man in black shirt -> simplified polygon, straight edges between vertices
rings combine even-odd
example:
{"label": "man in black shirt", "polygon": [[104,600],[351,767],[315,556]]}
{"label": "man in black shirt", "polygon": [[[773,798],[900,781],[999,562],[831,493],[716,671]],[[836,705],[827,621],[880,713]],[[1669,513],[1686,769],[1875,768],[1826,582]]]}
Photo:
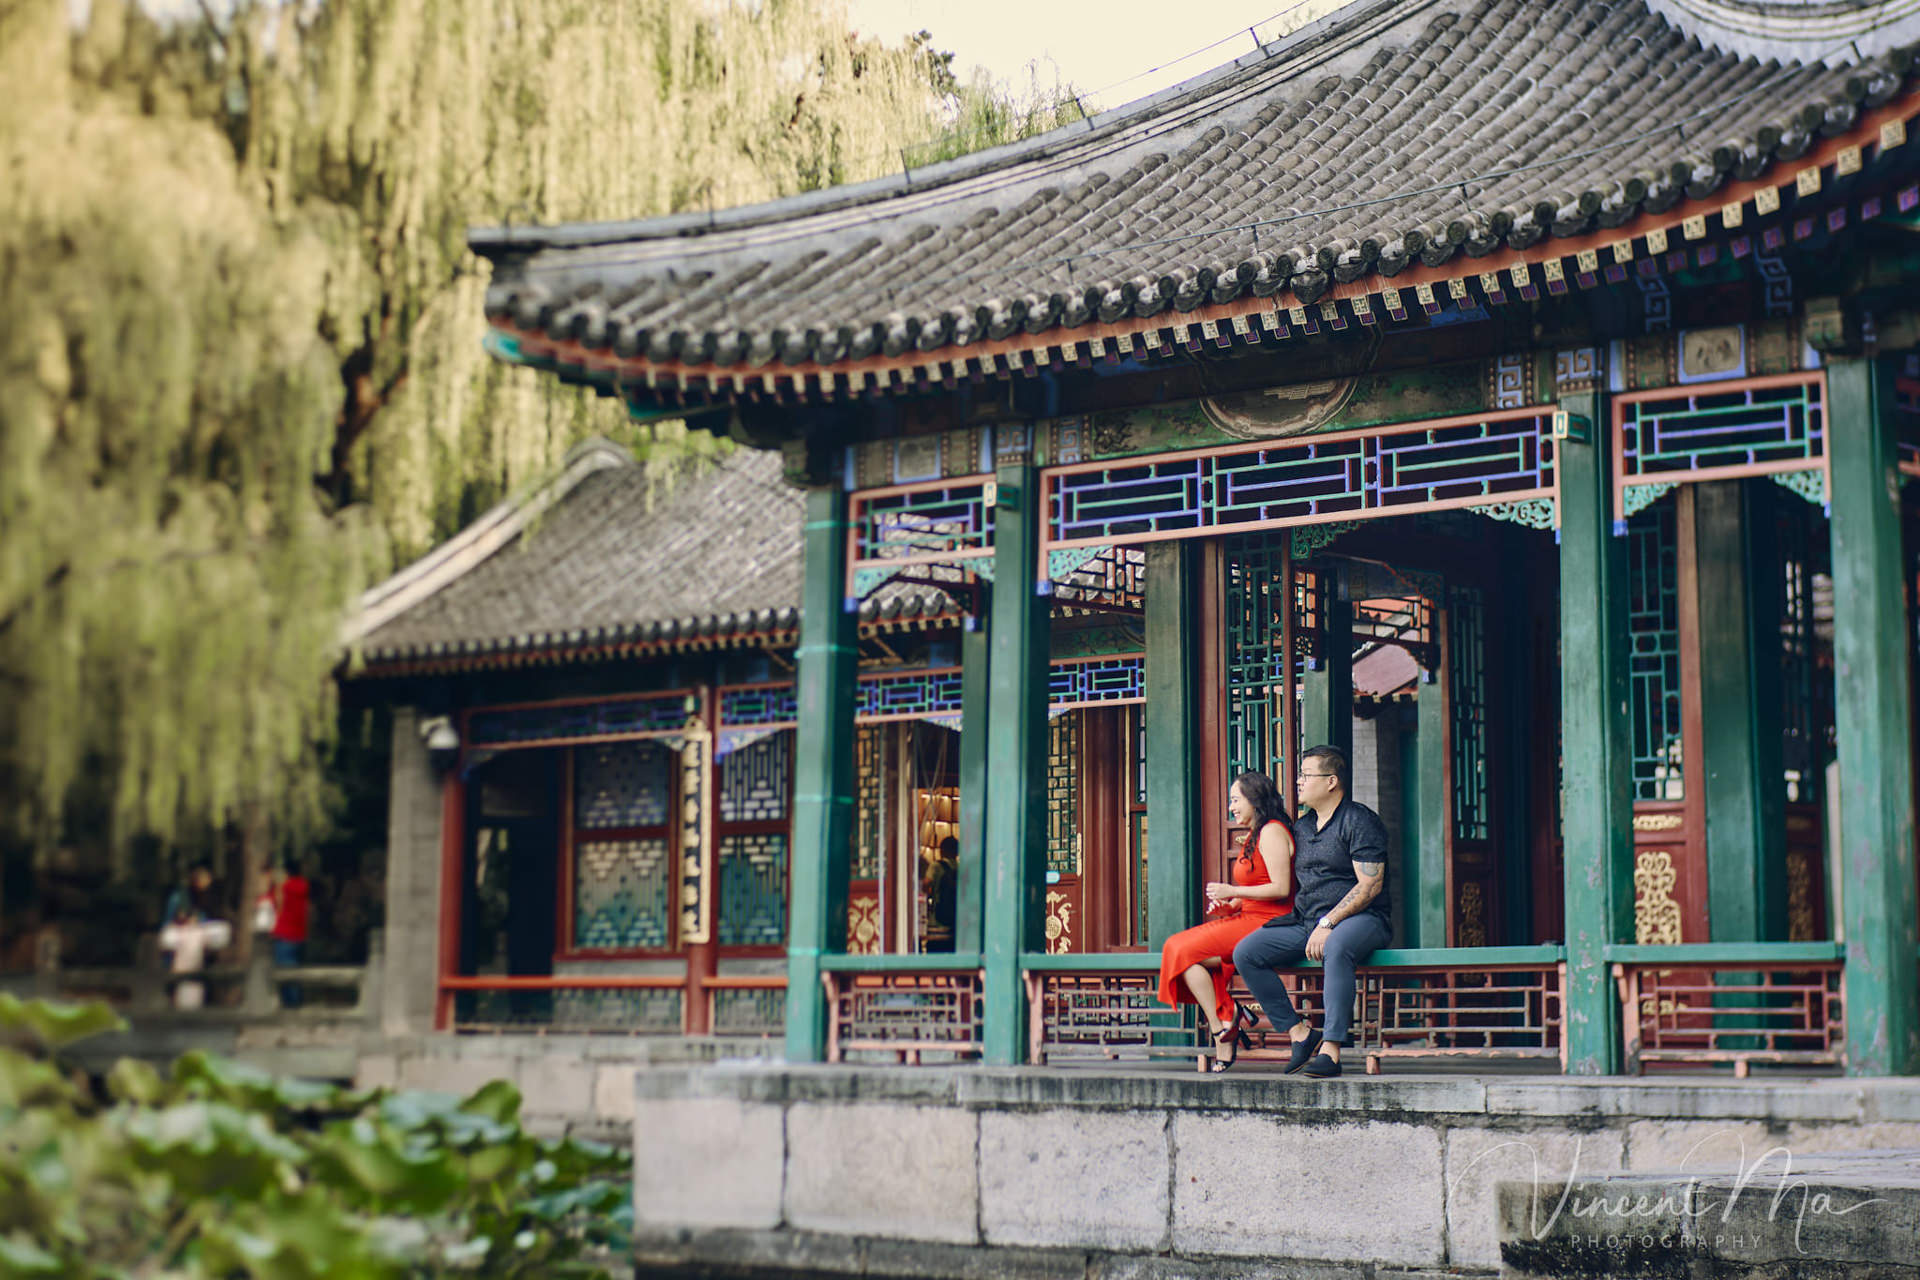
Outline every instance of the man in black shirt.
{"label": "man in black shirt", "polygon": [[[1275,918],[1246,936],[1234,950],[1233,963],[1277,1030],[1289,1032],[1294,1046],[1286,1070],[1321,1077],[1338,1076],[1354,1002],[1356,965],[1391,939],[1389,901],[1385,883],[1386,831],[1377,813],[1347,796],[1347,760],[1332,746],[1318,746],[1304,752],[1297,781],[1301,812],[1294,825],[1296,893],[1292,912]],[[1311,1029],[1294,1007],[1276,969],[1298,964],[1302,958],[1322,961],[1326,1034]]]}

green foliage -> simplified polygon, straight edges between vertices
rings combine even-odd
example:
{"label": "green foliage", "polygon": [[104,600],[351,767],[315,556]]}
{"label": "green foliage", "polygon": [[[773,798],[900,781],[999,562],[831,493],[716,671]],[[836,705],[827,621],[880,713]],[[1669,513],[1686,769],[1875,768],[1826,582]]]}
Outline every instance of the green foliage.
{"label": "green foliage", "polygon": [[636,427],[614,403],[487,359],[480,344],[486,267],[463,247],[467,225],[642,216],[764,199],[895,167],[900,146],[937,132],[960,98],[948,62],[924,45],[896,49],[850,36],[832,0],[699,4],[678,0],[249,0],[198,6],[92,0],[84,29],[72,28],[68,0],[0,0],[0,358],[0,829],[47,848],[80,811],[120,850],[139,832],[179,842],[257,811],[285,832],[321,822],[340,618],[357,590],[551,469],[585,435],[608,434],[645,456],[684,457],[689,436],[676,424]]}
{"label": "green foliage", "polygon": [[[630,1180],[626,1153],[575,1140],[541,1141],[519,1127],[520,1095],[507,1082],[492,1082],[465,1100],[442,1094],[347,1089],[274,1077],[237,1063],[190,1052],[165,1077],[147,1064],[123,1059],[107,1076],[102,1094],[48,1056],[49,1040],[31,1051],[0,1048],[0,1277],[44,1276],[86,1280],[139,1276],[271,1280],[457,1275],[490,1278],[595,1275],[594,1252],[621,1249],[631,1224]],[[56,1028],[53,1042],[79,1027],[103,1027],[118,1020],[103,1008],[0,1003],[0,1028]]]}

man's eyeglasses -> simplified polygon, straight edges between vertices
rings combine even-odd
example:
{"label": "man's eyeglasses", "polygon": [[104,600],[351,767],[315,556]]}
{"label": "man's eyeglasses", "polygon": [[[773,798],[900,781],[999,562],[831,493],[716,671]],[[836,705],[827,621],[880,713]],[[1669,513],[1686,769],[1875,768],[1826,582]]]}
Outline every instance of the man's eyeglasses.
{"label": "man's eyeglasses", "polygon": [[1325,778],[1338,776],[1331,773],[1325,773],[1301,771],[1297,775],[1298,778]]}

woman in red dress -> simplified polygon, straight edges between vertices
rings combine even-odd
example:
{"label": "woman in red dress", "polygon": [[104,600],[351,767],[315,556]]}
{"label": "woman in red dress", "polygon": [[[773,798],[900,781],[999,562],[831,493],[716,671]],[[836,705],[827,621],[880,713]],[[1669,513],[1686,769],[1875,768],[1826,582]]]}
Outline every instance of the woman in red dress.
{"label": "woman in red dress", "polygon": [[1163,945],[1158,994],[1161,1001],[1172,1006],[1191,999],[1204,1013],[1216,1044],[1213,1071],[1227,1071],[1237,1058],[1237,1047],[1247,1043],[1243,1028],[1257,1019],[1251,1011],[1229,999],[1233,949],[1240,940],[1267,921],[1292,909],[1294,844],[1289,820],[1274,782],[1261,772],[1241,773],[1231,788],[1229,810],[1233,823],[1249,831],[1231,871],[1232,881],[1207,884],[1208,921],[1170,936]]}

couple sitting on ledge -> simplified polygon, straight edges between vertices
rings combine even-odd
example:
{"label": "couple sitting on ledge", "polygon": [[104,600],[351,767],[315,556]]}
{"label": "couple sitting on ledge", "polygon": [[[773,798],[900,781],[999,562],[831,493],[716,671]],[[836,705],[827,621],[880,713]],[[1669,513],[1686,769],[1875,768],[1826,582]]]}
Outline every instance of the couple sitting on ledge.
{"label": "couple sitting on ledge", "polygon": [[[1274,782],[1262,772],[1241,773],[1230,790],[1231,822],[1249,831],[1228,881],[1207,884],[1208,921],[1169,937],[1163,947],[1158,994],[1169,1006],[1192,1000],[1204,1012],[1215,1043],[1212,1071],[1223,1072],[1233,1066],[1257,1015],[1229,997],[1229,981],[1238,969],[1276,1031],[1288,1031],[1293,1046],[1285,1070],[1320,1077],[1338,1076],[1354,1003],[1356,966],[1390,939],[1389,900],[1385,885],[1386,832],[1378,814],[1347,795],[1348,761],[1337,748],[1319,745],[1303,753],[1297,782],[1301,817],[1289,820]],[[1296,1010],[1276,969],[1297,965],[1304,958],[1323,962],[1324,1033],[1313,1029]]]}

